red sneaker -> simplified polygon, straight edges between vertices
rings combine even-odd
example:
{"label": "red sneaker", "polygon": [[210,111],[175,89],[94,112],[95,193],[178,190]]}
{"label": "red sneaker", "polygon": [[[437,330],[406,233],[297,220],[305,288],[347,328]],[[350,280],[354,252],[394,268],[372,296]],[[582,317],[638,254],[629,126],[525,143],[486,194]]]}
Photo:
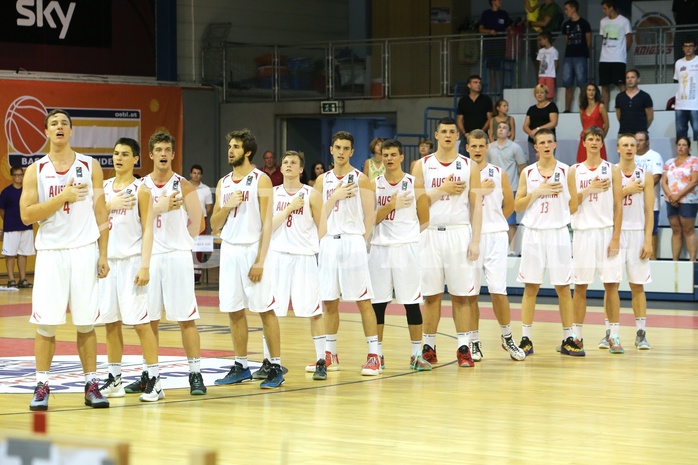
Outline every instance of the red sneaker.
{"label": "red sneaker", "polygon": [[460,367],[474,367],[474,362],[472,358],[471,353],[467,345],[464,345],[459,347],[457,351],[457,355],[458,363]]}

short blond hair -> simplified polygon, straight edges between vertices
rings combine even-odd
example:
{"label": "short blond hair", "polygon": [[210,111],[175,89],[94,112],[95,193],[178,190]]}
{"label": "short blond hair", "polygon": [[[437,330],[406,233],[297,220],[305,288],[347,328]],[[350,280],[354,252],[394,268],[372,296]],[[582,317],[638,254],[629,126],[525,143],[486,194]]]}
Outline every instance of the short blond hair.
{"label": "short blond hair", "polygon": [[549,95],[549,89],[547,85],[541,84],[539,84],[535,86],[534,90],[534,94],[537,92],[542,90],[547,95]]}

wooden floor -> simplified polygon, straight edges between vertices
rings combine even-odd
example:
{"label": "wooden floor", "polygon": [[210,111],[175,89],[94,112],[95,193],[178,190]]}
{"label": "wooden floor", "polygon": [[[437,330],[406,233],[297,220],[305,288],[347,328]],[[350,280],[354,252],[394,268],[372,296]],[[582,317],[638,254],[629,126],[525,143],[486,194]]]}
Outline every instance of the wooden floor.
{"label": "wooden floor", "polygon": [[[166,399],[156,404],[141,404],[135,395],[113,400],[109,410],[95,410],[82,406],[81,394],[52,394],[47,418],[48,432],[129,441],[132,465],[185,465],[192,450],[203,447],[216,449],[220,464],[466,464],[695,464],[698,460],[698,312],[683,303],[684,310],[650,309],[647,335],[654,348],[640,353],[633,347],[634,327],[630,311],[624,307],[621,334],[627,353],[615,356],[594,347],[604,333],[600,308],[590,309],[585,328],[587,358],[575,359],[558,355],[553,348],[562,338],[555,305],[539,305],[532,334],[536,353],[523,362],[513,362],[499,346],[499,330],[488,303],[483,303],[480,331],[485,359],[473,368],[459,368],[455,362],[455,333],[451,318],[442,318],[437,344],[440,362],[432,372],[411,372],[408,366],[410,346],[405,319],[397,305],[389,307],[383,348],[387,369],[380,377],[361,377],[359,372],[366,353],[359,316],[353,305],[343,304],[338,346],[342,371],[330,374],[326,382],[315,381],[302,369],[315,358],[307,321],[290,316],[282,320],[283,364],[289,368],[284,388],[274,391],[261,391],[257,382],[234,386],[210,386],[205,397],[191,397],[186,389],[168,389]],[[35,328],[27,322],[31,291],[0,292],[0,357],[17,354],[17,341],[32,341]],[[202,332],[202,350],[232,357],[230,336],[224,331],[228,319],[215,308],[216,292],[199,291],[202,314],[201,324],[223,331]],[[0,429],[32,430],[32,414],[28,409],[30,394],[0,394]],[[250,316],[252,360],[262,361],[259,317]],[[178,332],[161,332],[161,346],[181,353]],[[519,304],[513,304],[514,336],[520,339]],[[58,334],[58,340],[75,341],[70,324]],[[126,331],[126,345],[138,346],[134,331]],[[105,354],[103,329],[99,328],[100,354]]]}

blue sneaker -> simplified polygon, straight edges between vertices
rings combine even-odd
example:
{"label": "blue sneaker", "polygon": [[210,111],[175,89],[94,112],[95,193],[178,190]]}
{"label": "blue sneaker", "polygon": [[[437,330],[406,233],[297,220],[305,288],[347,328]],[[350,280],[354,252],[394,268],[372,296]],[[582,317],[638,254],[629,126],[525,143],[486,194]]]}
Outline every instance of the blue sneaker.
{"label": "blue sneaker", "polygon": [[95,408],[109,408],[110,405],[109,402],[103,395],[100,391],[98,381],[97,379],[94,379],[90,382],[86,383],[85,388],[85,399],[84,401],[85,405]]}
{"label": "blue sneaker", "polygon": [[39,382],[36,387],[34,391],[34,395],[32,400],[30,403],[30,411],[46,411],[48,408],[48,400],[50,389],[48,383],[43,383]]}
{"label": "blue sneaker", "polygon": [[235,363],[232,367],[228,373],[224,378],[216,380],[214,384],[217,385],[221,385],[238,384],[252,379],[251,371],[247,368],[243,368],[239,362],[235,362]]}
{"label": "blue sneaker", "polygon": [[280,366],[276,364],[272,364],[267,377],[259,386],[263,389],[274,389],[279,387],[284,384],[285,380]]}

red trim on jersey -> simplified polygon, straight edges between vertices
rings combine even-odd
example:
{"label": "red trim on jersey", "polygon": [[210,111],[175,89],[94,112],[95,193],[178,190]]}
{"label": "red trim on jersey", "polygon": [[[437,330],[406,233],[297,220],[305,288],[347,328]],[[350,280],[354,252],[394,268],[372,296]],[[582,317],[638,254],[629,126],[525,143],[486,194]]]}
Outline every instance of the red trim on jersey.
{"label": "red trim on jersey", "polygon": [[154,182],[153,183],[158,189],[162,189],[167,183],[167,182],[163,184],[160,185]]}
{"label": "red trim on jersey", "polygon": [[563,172],[561,173],[565,174],[565,169],[563,167],[559,167],[559,169]]}
{"label": "red trim on jersey", "polygon": [[46,162],[44,163],[40,163],[39,166],[39,173],[41,172],[44,167],[45,166],[50,162]]}
{"label": "red trim on jersey", "polygon": [[68,170],[61,172],[57,171],[55,172],[59,175],[63,175],[67,174],[70,170],[69,168]]}
{"label": "red trim on jersey", "polygon": [[426,156],[421,159],[424,162],[422,163],[426,163],[433,155],[434,154],[430,154]]}
{"label": "red trim on jersey", "polygon": [[88,162],[84,160],[79,160],[89,171],[90,167],[90,166]]}

